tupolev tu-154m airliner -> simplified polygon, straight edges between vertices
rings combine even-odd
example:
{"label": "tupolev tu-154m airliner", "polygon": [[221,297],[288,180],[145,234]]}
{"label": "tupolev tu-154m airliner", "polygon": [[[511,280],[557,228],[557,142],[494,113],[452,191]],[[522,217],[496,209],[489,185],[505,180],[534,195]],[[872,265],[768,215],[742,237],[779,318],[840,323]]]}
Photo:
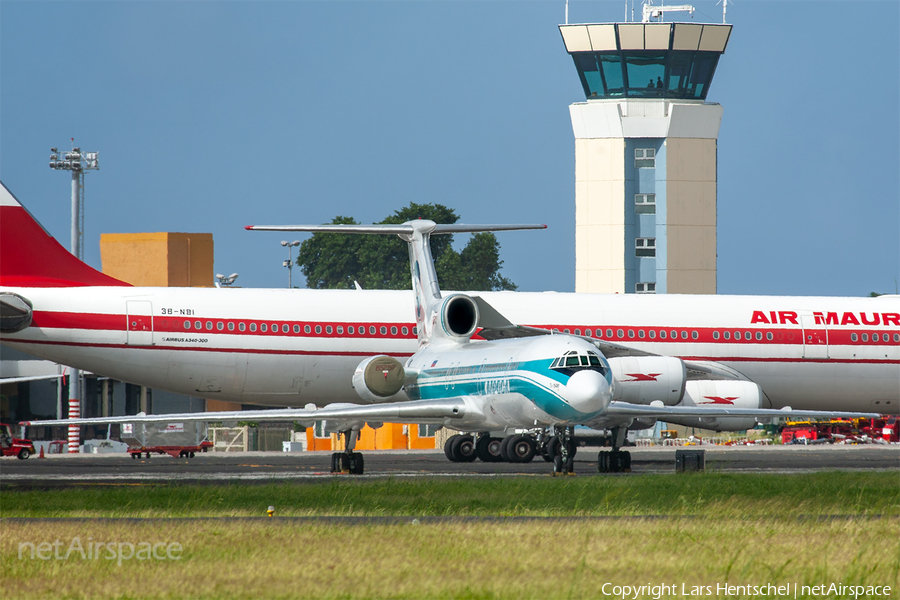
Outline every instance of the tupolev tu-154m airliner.
{"label": "tupolev tu-154m airliner", "polygon": [[[388,226],[250,226],[253,230],[328,231],[399,235],[409,242],[413,293],[357,291],[136,288],[103,275],[71,256],[48,235],[4,186],[0,200],[0,301],[2,305],[2,342],[41,357],[135,383],[212,398],[305,407],[273,410],[89,418],[24,423],[31,425],[230,420],[326,421],[326,429],[344,434],[346,450],[332,455],[332,471],[363,472],[363,458],[353,449],[361,426],[390,422],[434,424],[459,431],[445,449],[452,460],[528,460],[539,449],[553,458],[555,472],[572,472],[572,427],[581,424],[611,430],[613,447],[598,456],[601,472],[628,469],[629,453],[620,450],[628,428],[650,427],[656,419],[722,430],[739,430],[776,417],[858,417],[897,412],[900,375],[900,308],[896,297],[867,299],[693,296],[624,296],[516,293],[440,294],[428,243],[431,234],[529,228],[534,226],[437,225],[427,220]],[[489,432],[528,429],[500,440]]]}

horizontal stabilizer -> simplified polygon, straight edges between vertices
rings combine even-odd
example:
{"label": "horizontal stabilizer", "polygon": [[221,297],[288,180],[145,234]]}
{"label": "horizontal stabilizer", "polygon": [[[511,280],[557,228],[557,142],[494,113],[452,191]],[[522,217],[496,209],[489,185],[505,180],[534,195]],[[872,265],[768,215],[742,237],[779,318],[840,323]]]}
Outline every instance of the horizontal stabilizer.
{"label": "horizontal stabilizer", "polygon": [[[403,235],[412,235],[414,230],[412,226],[407,224],[382,224],[364,225],[342,224],[327,224],[323,225],[285,225],[281,226],[261,225],[248,225],[244,229],[256,231],[292,231],[305,232],[338,233],[375,234],[386,235],[390,234]],[[547,225],[529,224],[497,224],[487,225],[447,224],[437,224],[431,234],[475,233],[479,232],[542,229],[546,229]]]}

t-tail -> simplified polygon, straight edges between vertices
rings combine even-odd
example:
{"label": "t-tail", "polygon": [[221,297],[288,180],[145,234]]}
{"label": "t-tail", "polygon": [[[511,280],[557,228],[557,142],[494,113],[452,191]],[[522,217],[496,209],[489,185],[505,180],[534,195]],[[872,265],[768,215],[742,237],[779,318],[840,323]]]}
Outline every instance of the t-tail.
{"label": "t-tail", "polygon": [[415,294],[415,314],[419,346],[440,340],[455,341],[467,341],[476,331],[478,324],[478,304],[471,298],[462,294],[455,294],[443,299],[439,286],[430,246],[430,235],[533,229],[545,229],[547,225],[486,225],[438,224],[429,220],[417,220],[398,225],[389,224],[379,225],[307,225],[285,226],[246,226],[247,230],[268,231],[296,231],[330,233],[387,234],[396,234],[408,243],[412,288]]}

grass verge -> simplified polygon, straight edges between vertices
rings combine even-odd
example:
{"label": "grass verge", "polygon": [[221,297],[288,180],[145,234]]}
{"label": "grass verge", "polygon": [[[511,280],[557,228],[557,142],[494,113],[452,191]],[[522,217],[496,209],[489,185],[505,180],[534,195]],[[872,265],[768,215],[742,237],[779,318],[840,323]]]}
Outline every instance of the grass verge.
{"label": "grass verge", "polygon": [[427,478],[330,479],[305,483],[237,484],[221,486],[176,484],[128,486],[94,486],[79,488],[24,490],[9,486],[0,489],[0,517],[155,517],[264,516],[267,506],[274,505],[279,516],[590,516],[699,515],[721,517],[821,515],[900,515],[900,475],[896,472],[837,472],[786,475],[705,473],[684,476],[654,475],[554,479],[529,477],[485,479]]}

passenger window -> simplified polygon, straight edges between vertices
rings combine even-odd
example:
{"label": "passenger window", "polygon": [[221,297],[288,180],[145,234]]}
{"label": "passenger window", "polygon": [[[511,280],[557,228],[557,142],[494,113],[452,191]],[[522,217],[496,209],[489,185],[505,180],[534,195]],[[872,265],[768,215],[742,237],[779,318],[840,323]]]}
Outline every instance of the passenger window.
{"label": "passenger window", "polygon": [[329,326],[326,326],[325,330],[327,334],[332,334],[333,328],[332,330],[332,326],[328,325]]}
{"label": "passenger window", "polygon": [[304,332],[308,334],[311,333],[311,329],[310,325],[305,325],[304,328]]}
{"label": "passenger window", "polygon": [[724,339],[729,341],[731,336],[729,331],[724,331],[723,334]]}
{"label": "passenger window", "polygon": [[644,330],[640,329],[639,331],[638,329],[638,337],[642,339],[645,337],[645,334]]}
{"label": "passenger window", "polygon": [[675,340],[677,339],[677,332],[676,330],[672,330],[670,333],[672,339]]}
{"label": "passenger window", "polygon": [[267,329],[267,324],[263,323],[261,324],[260,325],[260,331],[263,332],[267,332],[268,328]]}
{"label": "passenger window", "polygon": [[344,332],[343,326],[337,326],[337,333],[341,336]]}
{"label": "passenger window", "polygon": [[577,328],[574,330],[574,334],[580,336],[581,334],[581,330]]}
{"label": "passenger window", "polygon": [[[588,337],[592,337],[593,335],[592,330],[590,329],[586,329],[585,331],[585,335]],[[598,330],[598,337],[600,334],[600,330]]]}
{"label": "passenger window", "polygon": [[285,333],[289,333],[290,329],[289,325],[287,324],[283,324],[282,327],[282,332]]}
{"label": "passenger window", "polygon": [[380,329],[380,334],[382,335],[386,335],[387,331],[386,327],[385,326],[381,326]]}
{"label": "passenger window", "polygon": [[191,326],[191,325],[190,321],[185,321],[184,324],[184,328],[187,330],[189,330]]}
{"label": "passenger window", "polygon": [[660,335],[660,339],[666,339],[667,336],[667,332],[664,330],[660,330],[659,335]]}
{"label": "passenger window", "polygon": [[868,340],[868,335],[867,333],[863,333],[862,336],[862,340],[863,342],[867,342]]}
{"label": "passenger window", "polygon": [[401,329],[402,334],[403,336],[407,336],[409,332],[409,331],[408,327],[404,326]]}
{"label": "passenger window", "polygon": [[233,322],[229,322],[228,325],[228,330],[230,331],[234,331],[235,327],[234,323]]}
{"label": "passenger window", "polygon": [[206,324],[206,329],[211,331],[213,328],[213,324],[211,321],[207,321]]}
{"label": "passenger window", "polygon": [[606,332],[606,337],[608,338],[612,338],[613,336],[613,330],[611,329],[607,329]]}
{"label": "passenger window", "polygon": [[697,340],[699,336],[697,331],[692,331],[691,334],[691,336],[693,340]]}
{"label": "passenger window", "polygon": [[222,322],[217,322],[216,327],[218,331],[223,331],[224,329],[224,323]]}
{"label": "passenger window", "polygon": [[656,331],[654,330],[649,330],[648,333],[649,338],[651,339],[655,339],[656,337]]}
{"label": "passenger window", "polygon": [[851,333],[851,341],[856,342],[858,341],[858,337],[856,333]]}
{"label": "passenger window", "polygon": [[347,330],[349,335],[350,333],[351,335],[355,333],[355,329],[354,326],[348,326]]}
{"label": "passenger window", "polygon": [[371,335],[375,335],[376,331],[376,330],[375,326],[369,326],[369,334]]}
{"label": "passenger window", "polygon": [[756,339],[758,340],[762,340],[762,332],[758,331],[755,334]]}
{"label": "passenger window", "polygon": [[686,330],[682,330],[684,331],[681,331],[681,338],[683,339],[687,339],[688,335]]}
{"label": "passenger window", "polygon": [[718,331],[714,331],[713,334],[713,338],[714,340],[718,340],[720,337],[720,335]]}
{"label": "passenger window", "polygon": [[238,326],[239,331],[244,332],[246,328],[245,324],[244,322],[240,322]]}
{"label": "passenger window", "polygon": [[745,331],[745,340],[749,341],[752,339],[752,335],[751,332],[747,331],[746,333]]}
{"label": "passenger window", "polygon": [[772,339],[773,341],[773,336],[772,332],[767,332],[766,335],[767,340],[771,341]]}
{"label": "passenger window", "polygon": [[392,326],[391,329],[391,333],[392,335],[396,335],[398,330],[396,326]]}
{"label": "passenger window", "polygon": [[296,323],[293,327],[293,332],[296,333],[300,333],[301,330],[299,325],[297,324]]}
{"label": "passenger window", "polygon": [[250,326],[250,330],[251,332],[255,332],[257,331],[257,327],[256,323],[251,323]]}
{"label": "passenger window", "polygon": [[200,321],[196,321],[194,325],[197,330],[199,330],[202,328],[202,324]]}

